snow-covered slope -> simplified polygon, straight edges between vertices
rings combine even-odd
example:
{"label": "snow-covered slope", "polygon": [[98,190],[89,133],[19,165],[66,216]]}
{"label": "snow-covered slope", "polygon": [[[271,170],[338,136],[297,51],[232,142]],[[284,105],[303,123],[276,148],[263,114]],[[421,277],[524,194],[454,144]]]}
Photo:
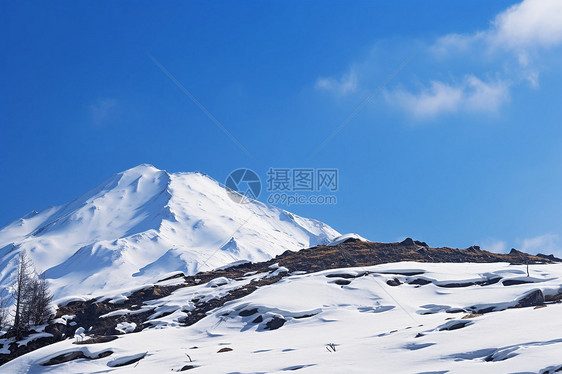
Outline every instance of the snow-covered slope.
{"label": "snow-covered slope", "polygon": [[[185,327],[180,321],[194,309],[194,303],[220,298],[257,280],[266,278],[279,269],[272,265],[270,273],[257,273],[234,279],[219,278],[203,284],[180,288],[168,296],[145,302],[141,309],[153,311],[147,329],[134,333],[126,333],[134,328],[128,320],[133,311],[119,310],[119,330],[123,332],[116,340],[104,343],[80,345],[75,342],[89,337],[64,340],[24,355],[0,367],[7,373],[67,372],[72,373],[163,373],[184,370],[195,373],[406,373],[552,373],[562,368],[562,326],[560,319],[562,304],[556,302],[562,294],[562,264],[531,265],[528,277],[525,265],[458,263],[423,263],[404,262],[357,268],[336,269],[306,274],[294,274],[213,310],[195,324]],[[173,279],[167,285],[184,279]]]}
{"label": "snow-covered slope", "polygon": [[9,285],[12,281],[19,251],[24,249],[49,280],[56,298],[72,295],[99,294],[107,290],[149,282],[168,272],[181,271],[190,274],[224,265],[237,260],[264,261],[287,250],[296,250],[328,242],[341,235],[330,227],[317,221],[300,217],[283,210],[254,201],[247,204],[239,204],[229,199],[226,188],[202,173],[183,173],[169,174],[150,165],[141,165],[114,176],[69,204],[30,213],[0,230],[0,289]]}

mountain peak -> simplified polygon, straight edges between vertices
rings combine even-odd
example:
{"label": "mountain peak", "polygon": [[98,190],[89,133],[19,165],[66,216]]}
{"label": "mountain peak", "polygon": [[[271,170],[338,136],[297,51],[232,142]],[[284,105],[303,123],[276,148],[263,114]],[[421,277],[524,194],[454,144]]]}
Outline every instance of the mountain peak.
{"label": "mountain peak", "polygon": [[140,178],[153,178],[164,175],[168,175],[167,171],[161,170],[150,164],[141,164],[134,167],[128,169],[124,171],[120,172],[115,175],[118,179],[133,180]]}
{"label": "mountain peak", "polygon": [[[49,209],[28,217],[17,225],[9,225],[0,231],[0,263],[7,265],[0,275],[0,289],[8,287],[15,274],[16,264],[15,250],[26,250],[35,263],[39,264],[54,288],[55,297],[79,294],[85,295],[116,288],[149,282],[166,272],[180,270],[190,274],[203,270],[208,270],[240,260],[255,261],[267,260],[288,250],[297,250],[319,244],[327,244],[340,234],[321,222],[296,216],[276,207],[254,201],[247,204],[239,204],[230,199],[226,188],[207,175],[199,172],[183,173],[168,173],[149,164],[141,164],[117,174],[66,205]],[[294,219],[285,219],[289,214]]]}
{"label": "mountain peak", "polygon": [[155,172],[162,171],[154,166],[154,165],[147,163],[144,163],[137,165],[126,170],[118,174],[133,173],[141,174],[147,172]]}

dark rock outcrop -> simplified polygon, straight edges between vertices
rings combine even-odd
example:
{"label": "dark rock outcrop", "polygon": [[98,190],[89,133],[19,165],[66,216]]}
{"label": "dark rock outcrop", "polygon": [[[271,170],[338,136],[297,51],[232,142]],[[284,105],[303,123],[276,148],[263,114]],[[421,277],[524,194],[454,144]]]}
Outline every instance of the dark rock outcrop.
{"label": "dark rock outcrop", "polygon": [[562,262],[562,259],[559,258],[554,256],[553,254],[547,255],[540,253],[539,253],[535,256],[542,258],[552,261],[557,262]]}
{"label": "dark rock outcrop", "polygon": [[517,305],[514,307],[529,307],[533,306],[544,305],[545,299],[543,292],[539,289],[532,291],[520,299],[519,298]]}
{"label": "dark rock outcrop", "polygon": [[286,320],[280,317],[274,316],[271,320],[266,323],[266,327],[264,328],[271,330],[275,330],[281,327],[285,324]]}

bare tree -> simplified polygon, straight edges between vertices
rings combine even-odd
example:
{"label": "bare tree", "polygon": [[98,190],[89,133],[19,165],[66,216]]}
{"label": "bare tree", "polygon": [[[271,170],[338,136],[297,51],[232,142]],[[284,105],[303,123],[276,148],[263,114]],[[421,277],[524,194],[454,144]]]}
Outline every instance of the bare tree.
{"label": "bare tree", "polygon": [[31,261],[24,250],[20,254],[16,281],[12,289],[12,296],[15,305],[12,331],[16,339],[21,339],[25,331],[29,329],[30,325],[40,325],[48,321],[51,315],[50,304],[52,300],[52,295],[49,290],[47,280],[42,276],[38,276]]}
{"label": "bare tree", "polygon": [[16,281],[12,289],[12,296],[14,300],[15,308],[13,312],[14,314],[14,320],[12,328],[13,333],[17,340],[21,338],[25,330],[28,326],[25,320],[25,311],[26,301],[28,294],[32,277],[31,271],[32,267],[31,261],[24,250],[20,252]]}
{"label": "bare tree", "polygon": [[48,320],[51,315],[50,304],[52,300],[52,295],[48,287],[47,281],[42,275],[31,279],[25,307],[26,315],[26,321],[33,325],[40,325],[48,321]]}
{"label": "bare tree", "polygon": [[1,331],[6,327],[8,322],[7,319],[8,315],[7,314],[7,302],[8,296],[5,290],[0,291],[0,334],[1,336]]}

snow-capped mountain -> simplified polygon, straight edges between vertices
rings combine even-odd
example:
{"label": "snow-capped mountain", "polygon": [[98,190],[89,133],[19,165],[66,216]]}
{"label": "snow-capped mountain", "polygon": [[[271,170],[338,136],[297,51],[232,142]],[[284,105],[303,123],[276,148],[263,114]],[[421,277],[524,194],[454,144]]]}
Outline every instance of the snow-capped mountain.
{"label": "snow-capped mountain", "polygon": [[19,251],[25,250],[39,269],[44,272],[57,298],[73,295],[89,295],[153,281],[167,273],[179,271],[190,275],[202,270],[208,270],[240,260],[264,261],[287,250],[296,250],[330,242],[341,234],[327,225],[315,220],[303,218],[278,208],[255,201],[240,205],[230,199],[226,188],[211,178],[201,173],[169,173],[149,165],[141,165],[118,174],[66,205],[48,208],[40,212],[33,212],[10,224],[0,230],[0,288],[9,286],[14,276]]}

